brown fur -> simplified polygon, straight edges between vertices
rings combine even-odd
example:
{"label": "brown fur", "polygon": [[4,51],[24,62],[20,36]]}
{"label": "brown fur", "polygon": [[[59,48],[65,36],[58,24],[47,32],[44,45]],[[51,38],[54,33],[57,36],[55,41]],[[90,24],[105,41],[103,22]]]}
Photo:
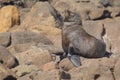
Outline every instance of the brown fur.
{"label": "brown fur", "polygon": [[69,50],[71,46],[72,47],[74,51],[74,53],[79,54],[80,56],[92,58],[92,57],[94,58],[103,57],[105,54],[106,47],[105,43],[100,40],[99,40],[92,36],[87,33],[82,27],[83,26],[77,25],[71,25],[69,26],[68,26],[62,29],[62,46],[66,54],[67,52],[68,54],[68,48]]}
{"label": "brown fur", "polygon": [[57,25],[59,25],[62,29],[62,45],[63,49],[66,54],[67,57],[69,55],[67,55],[68,53],[73,54],[79,54],[81,56],[88,57],[92,58],[92,57],[96,58],[99,57],[103,57],[105,55],[106,47],[105,43],[103,41],[99,40],[92,36],[87,33],[82,27],[82,21],[80,15],[78,13],[69,11],[70,10],[66,10],[64,14],[64,18],[59,14],[60,15],[56,16],[57,10],[56,13],[54,13],[51,11],[51,13],[54,17],[56,21]]}

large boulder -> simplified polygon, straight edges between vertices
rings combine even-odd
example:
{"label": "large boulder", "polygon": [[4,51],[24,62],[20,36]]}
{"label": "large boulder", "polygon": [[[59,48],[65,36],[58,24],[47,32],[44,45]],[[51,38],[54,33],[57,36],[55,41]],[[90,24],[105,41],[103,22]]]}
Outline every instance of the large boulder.
{"label": "large boulder", "polygon": [[0,63],[1,63],[7,67],[10,68],[12,68],[18,65],[18,63],[15,57],[5,48],[1,46],[0,47]]}
{"label": "large boulder", "polygon": [[13,32],[11,35],[12,40],[10,41],[12,41],[11,45],[21,44],[28,43],[33,43],[31,42],[38,44],[39,43],[48,44],[52,44],[52,42],[46,37],[42,34],[36,33],[29,31],[21,31],[17,32]]}
{"label": "large boulder", "polygon": [[32,8],[30,12],[29,12],[27,16],[22,23],[21,26],[22,27],[29,30],[37,32],[41,32],[45,34],[55,34],[56,35],[60,33],[60,30],[56,28],[55,27],[55,20],[51,13],[51,12],[55,13],[55,11],[52,7],[48,2],[37,2]]}
{"label": "large boulder", "polygon": [[30,31],[21,31],[17,32],[12,32],[11,35],[11,44],[8,48],[11,53],[18,53],[26,51],[30,49],[32,49],[30,48],[34,46],[39,47],[45,49],[46,49],[50,52],[55,54],[60,53],[64,52],[63,51],[61,48],[54,46],[52,42],[51,43],[51,39],[50,41],[45,35],[39,33],[35,33]]}
{"label": "large boulder", "polygon": [[120,38],[120,33],[119,35],[120,25],[119,27],[120,23],[119,22],[120,18],[117,18],[113,20],[105,20],[103,21],[105,30],[104,38],[106,42],[107,45],[111,45],[109,47],[109,52],[111,52],[111,53],[120,55],[120,42],[119,44]]}
{"label": "large boulder", "polygon": [[[59,29],[57,29],[62,26],[58,26],[60,25],[56,23],[59,21],[59,13],[47,2],[37,2],[32,8],[25,18],[22,22],[20,26],[22,26],[20,27],[31,31],[45,34],[50,40],[52,40],[53,43],[58,46],[59,45],[61,44],[61,40],[58,38],[61,38],[61,30]],[[55,19],[52,14],[53,13],[55,13],[56,17],[55,15],[56,19]],[[55,27],[59,27],[57,28]]]}
{"label": "large boulder", "polygon": [[9,29],[15,25],[18,25],[19,23],[19,10],[14,6],[6,6],[0,9],[0,32],[5,32],[9,30]]}
{"label": "large boulder", "polygon": [[15,55],[18,60],[20,64],[26,64],[24,65],[28,64],[26,65],[32,64],[38,66],[42,66],[42,65],[47,63],[51,61],[52,61],[52,57],[50,52],[46,49],[38,48],[34,47],[26,51],[16,54]]}
{"label": "large boulder", "polygon": [[29,31],[20,31],[16,32],[12,32],[11,35],[11,44],[8,48],[10,52],[14,54],[14,53],[18,53],[23,52],[30,49],[31,47],[39,44],[40,43],[44,45],[52,45],[53,44],[47,37],[42,34]]}
{"label": "large boulder", "polygon": [[112,59],[107,58],[104,58],[100,59],[84,59],[82,62],[82,66],[79,66],[81,67],[71,69],[69,72],[71,75],[71,80],[76,80],[80,79],[87,80],[114,80],[114,75],[112,73],[111,68],[113,68],[115,64],[114,60]]}

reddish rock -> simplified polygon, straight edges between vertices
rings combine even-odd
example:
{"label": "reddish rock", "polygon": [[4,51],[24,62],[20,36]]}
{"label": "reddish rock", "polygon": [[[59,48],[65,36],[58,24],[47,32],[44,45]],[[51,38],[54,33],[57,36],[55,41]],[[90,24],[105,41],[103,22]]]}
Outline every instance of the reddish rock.
{"label": "reddish rock", "polygon": [[5,32],[9,30],[9,29],[15,25],[18,25],[19,23],[19,18],[20,20],[19,15],[19,10],[14,6],[6,6],[2,8],[1,7],[0,14],[0,32]]}
{"label": "reddish rock", "polygon": [[74,68],[74,66],[71,61],[67,58],[63,59],[59,64],[59,67],[66,71],[68,71],[73,68]]}
{"label": "reddish rock", "polygon": [[[50,40],[52,40],[53,43],[57,46],[61,44],[61,39],[57,39],[60,38],[61,38],[61,30],[55,27],[60,27],[62,26],[57,26],[56,22],[56,18],[55,20],[51,13],[52,12],[56,14],[56,16],[58,15],[48,2],[39,2],[35,4],[27,15],[25,19],[23,20],[21,24],[21,28],[23,28],[34,32],[41,33],[45,34]],[[57,44],[58,43],[60,44]]]}
{"label": "reddish rock", "polygon": [[47,63],[42,66],[42,70],[45,71],[47,71],[52,70],[57,68],[57,64],[53,61],[52,61],[48,63]]}

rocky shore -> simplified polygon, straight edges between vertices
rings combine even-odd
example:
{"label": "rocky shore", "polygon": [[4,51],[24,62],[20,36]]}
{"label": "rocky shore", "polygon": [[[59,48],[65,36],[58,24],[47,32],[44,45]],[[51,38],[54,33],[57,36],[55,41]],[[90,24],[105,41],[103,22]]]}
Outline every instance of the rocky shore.
{"label": "rocky shore", "polygon": [[[0,0],[0,80],[120,80],[120,31],[119,33],[120,27],[120,0]],[[92,35],[98,39],[104,39],[104,40],[106,44],[106,51],[108,54],[107,56],[100,58],[94,58],[90,59],[88,58],[80,57],[80,60],[82,65],[80,67],[76,67],[72,64],[68,58],[65,58],[60,61],[60,56],[64,53],[62,48],[61,37],[61,31],[60,26],[58,26],[57,22],[60,13],[64,19],[66,16],[64,13],[65,10],[69,10],[77,13],[81,16],[83,27],[90,35]],[[56,18],[51,13],[51,12],[56,14]],[[61,61],[58,63],[56,62]]]}

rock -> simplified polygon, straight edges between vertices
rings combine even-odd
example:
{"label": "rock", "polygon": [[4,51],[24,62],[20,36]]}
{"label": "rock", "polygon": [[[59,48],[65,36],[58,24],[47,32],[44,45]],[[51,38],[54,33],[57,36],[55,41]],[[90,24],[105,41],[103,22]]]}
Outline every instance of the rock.
{"label": "rock", "polygon": [[11,37],[9,32],[4,32],[6,33],[0,33],[0,45],[5,46],[3,47],[8,47],[10,45],[11,41]]}
{"label": "rock", "polygon": [[104,18],[106,18],[106,14],[104,9],[100,8],[92,8],[94,9],[90,9],[89,14],[88,13],[90,20],[98,20]]}
{"label": "rock", "polygon": [[60,77],[61,79],[60,72],[61,71],[54,69],[56,70],[44,71],[39,71],[35,77],[34,76],[33,80],[61,80]]}
{"label": "rock", "polygon": [[70,80],[70,74],[69,73],[62,70],[54,69],[53,70],[45,71],[40,70],[38,71],[34,71],[29,74],[26,75],[19,78],[17,79],[20,80],[27,80],[25,79],[32,80]]}
{"label": "rock", "polygon": [[111,58],[104,57],[99,60],[100,61],[99,64],[103,66],[103,68],[109,69],[113,69],[116,63],[117,59],[115,58],[113,58],[109,57]]}
{"label": "rock", "polygon": [[71,61],[67,58],[63,59],[59,64],[59,68],[64,69],[62,70],[68,71],[72,69],[73,67],[74,69],[74,66]]}
{"label": "rock", "polygon": [[65,17],[65,13],[64,15],[65,10],[69,10],[74,12],[75,10],[73,9],[77,9],[78,11],[78,6],[81,7],[78,5],[81,5],[75,2],[77,1],[67,0],[60,0],[58,1],[53,5],[56,9],[56,10],[60,12],[60,13],[63,17],[64,19]]}
{"label": "rock", "polygon": [[52,70],[57,68],[57,64],[53,61],[52,61],[48,63],[47,63],[42,66],[42,70],[45,71],[47,71]]}
{"label": "rock", "polygon": [[0,65],[0,80],[17,80],[17,77],[12,71],[1,64]]}
{"label": "rock", "polygon": [[37,71],[39,69],[34,65],[20,65],[12,69],[13,73],[14,71],[16,75],[20,77],[30,73],[33,71]]}
{"label": "rock", "polygon": [[120,1],[118,0],[113,0],[113,6],[115,6],[120,7]]}
{"label": "rock", "polygon": [[30,43],[18,44],[12,45],[7,48],[9,51],[10,52],[14,55],[14,54],[23,52],[28,50],[32,48],[30,47],[37,45],[33,42],[28,42]]}
{"label": "rock", "polygon": [[[51,13],[51,12],[56,14],[56,18],[60,18],[58,17],[59,15],[59,13],[52,7],[51,6],[48,2],[37,2],[32,8],[25,18],[22,22],[20,26],[21,26],[22,29],[26,29],[34,32],[41,33],[45,34],[55,45],[60,47],[61,43],[61,31],[62,30],[58,29],[59,28],[62,26],[60,26],[56,23],[60,22],[59,19],[55,19]],[[57,28],[55,27],[59,27]]]}
{"label": "rock", "polygon": [[57,55],[59,55],[63,54],[63,49],[60,48],[54,45],[45,45],[40,43],[36,46],[43,49],[47,49],[50,53]]}
{"label": "rock", "polygon": [[[65,18],[64,11],[67,10],[71,10],[71,4],[72,6],[71,2],[72,1],[66,0],[62,1],[64,0],[60,0],[58,1],[53,5],[57,10],[58,11],[59,11],[61,15]],[[75,3],[73,0],[72,2]]]}
{"label": "rock", "polygon": [[[76,80],[80,79],[87,80],[114,80],[113,76],[109,67],[104,66],[101,61],[101,59],[84,59],[86,60],[82,61],[82,66],[79,66],[81,67],[71,69],[69,72],[71,76],[71,80]],[[111,61],[110,63],[108,58],[106,62],[108,61],[108,63],[112,64]],[[111,65],[106,65],[109,66]]]}
{"label": "rock", "polygon": [[[60,54],[64,51],[62,49],[58,47],[53,45],[53,41],[52,43],[51,40],[49,40],[46,36],[42,34],[29,31],[20,31],[18,32],[13,32],[11,33],[11,37],[12,39],[11,40],[12,42],[10,47],[8,48],[11,53],[18,53],[23,52],[27,50],[31,49],[32,46],[40,47],[41,48],[46,49],[51,53],[56,54],[60,53]],[[61,45],[59,42],[60,46],[61,46]],[[61,41],[60,38],[59,40]]]}
{"label": "rock", "polygon": [[18,25],[19,23],[19,13],[18,9],[14,6],[6,6],[2,8],[1,7],[0,14],[1,14],[0,17],[0,32],[5,32],[9,30],[9,29],[15,25]]}
{"label": "rock", "polygon": [[[99,8],[91,2],[87,0],[82,0],[84,1],[78,0],[80,2],[78,3],[74,2],[76,1],[64,0],[60,0],[56,2],[54,6],[62,15],[64,18],[64,16],[63,12],[67,9],[68,10],[70,10],[74,12],[74,11],[78,12],[81,16],[82,20],[87,20],[91,19],[92,20],[96,20],[100,18],[106,17],[105,9],[103,8]],[[85,6],[88,5],[90,6]]]}
{"label": "rock", "polygon": [[[48,34],[50,35],[51,33],[52,35],[56,35],[60,34],[60,30],[54,27],[56,26],[54,17],[52,16],[51,12],[55,13],[55,11],[48,2],[37,2],[32,8],[30,12],[28,14],[24,20],[21,25],[21,27],[32,31],[39,32],[49,35]],[[57,16],[57,13],[56,14]]]}
{"label": "rock", "polygon": [[62,48],[61,43],[62,45],[62,40],[61,31],[60,34],[54,35],[46,35],[53,43],[56,47],[60,48],[61,51]]}
{"label": "rock", "polygon": [[25,6],[25,7],[30,8],[37,2],[39,1],[35,0],[24,0],[23,2]]}
{"label": "rock", "polygon": [[33,80],[29,77],[31,76],[25,76],[27,75],[24,76],[17,79],[18,80]]}
{"label": "rock", "polygon": [[20,44],[28,43],[32,43],[32,42],[37,44],[40,43],[48,44],[52,44],[52,42],[46,37],[42,34],[36,33],[29,31],[21,31],[19,32],[14,32],[11,34],[12,42],[11,44],[13,45]]}
{"label": "rock", "polygon": [[109,7],[108,10],[111,14],[112,19],[113,18],[118,17],[120,16],[120,7]]}
{"label": "rock", "polygon": [[18,65],[18,63],[15,57],[5,48],[1,46],[0,47],[0,63],[1,63],[7,67],[10,68],[12,68]]}
{"label": "rock", "polygon": [[39,71],[38,69],[37,71],[33,71],[28,74],[25,75],[18,78],[17,80],[33,80],[33,76],[34,78],[38,71],[39,73]]}
{"label": "rock", "polygon": [[63,54],[63,50],[58,47],[57,47],[53,45],[46,45],[42,43],[39,43],[37,44],[33,42],[29,42],[29,43],[20,44],[12,45],[9,47],[8,48],[8,49],[13,55],[17,53],[20,53],[26,51],[30,49],[33,49],[33,46],[35,48],[39,48],[47,50],[52,54],[55,55],[59,55]]}
{"label": "rock", "polygon": [[92,3],[96,6],[101,8],[106,7],[112,6],[113,2],[113,0],[91,0],[91,4]]}
{"label": "rock", "polygon": [[51,61],[52,61],[52,57],[49,51],[45,49],[39,48],[34,47],[36,48],[34,48],[33,46],[33,48],[21,53],[16,54],[16,56],[20,64],[33,64],[31,65],[41,66]]}
{"label": "rock", "polygon": [[98,21],[84,21],[83,23],[83,27],[86,31],[86,32],[95,37],[98,39],[102,39],[103,30],[103,26],[102,22]]}
{"label": "rock", "polygon": [[[119,23],[120,25],[119,21],[120,19],[117,19],[109,21],[104,20],[103,24],[104,23],[105,32],[104,36],[104,40],[107,40],[105,41],[110,43],[109,50],[111,53],[118,54],[119,56],[120,50],[120,44],[119,43],[120,39],[119,30],[120,28]],[[109,45],[108,43],[107,45]]]}
{"label": "rock", "polygon": [[120,59],[118,59],[117,63],[116,61],[115,67],[113,71],[114,72],[115,80],[119,80],[120,78]]}
{"label": "rock", "polygon": [[30,8],[22,8],[24,9],[20,9],[20,20],[21,24],[22,22],[26,17],[28,13],[29,11],[30,13]]}

